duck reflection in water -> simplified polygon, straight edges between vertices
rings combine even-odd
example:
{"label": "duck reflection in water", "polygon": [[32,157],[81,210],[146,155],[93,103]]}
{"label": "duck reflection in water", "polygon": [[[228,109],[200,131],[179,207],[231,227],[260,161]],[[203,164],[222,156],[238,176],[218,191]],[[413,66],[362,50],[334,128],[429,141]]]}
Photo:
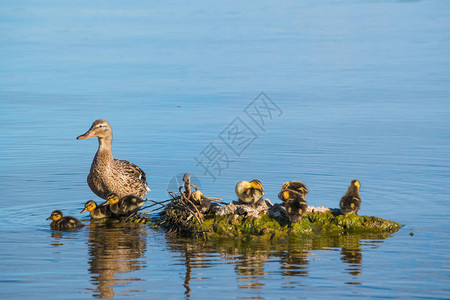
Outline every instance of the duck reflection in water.
{"label": "duck reflection in water", "polygon": [[[345,266],[344,271],[353,277],[345,283],[354,285],[361,284],[356,278],[362,273],[362,251],[368,247],[372,249],[377,248],[390,234],[355,234],[345,236],[319,236],[311,239],[286,241],[270,241],[246,242],[235,240],[199,242],[195,240],[185,239],[168,239],[168,247],[171,251],[182,253],[186,270],[184,283],[186,299],[191,297],[192,285],[202,284],[196,282],[209,272],[195,272],[195,269],[209,268],[217,263],[217,256],[211,254],[221,253],[220,260],[230,261],[236,274],[236,281],[240,289],[253,289],[259,291],[263,290],[265,282],[275,270],[267,267],[278,261],[280,266],[278,270],[285,280],[282,288],[295,288],[304,284],[302,278],[308,277],[311,268],[315,268],[314,261],[320,259],[319,251],[331,251],[335,253],[336,249],[340,249],[340,257]],[[192,272],[197,273],[194,277]]]}
{"label": "duck reflection in water", "polygon": [[359,247],[353,248],[351,249],[343,247],[342,249],[341,247],[341,257],[342,261],[349,264],[349,267],[346,269],[351,275],[356,276],[361,274],[362,259],[362,255],[361,250]]}
{"label": "duck reflection in water", "polygon": [[[362,259],[361,238],[348,238],[346,243],[341,246],[341,259],[344,263],[349,265],[344,270],[353,276],[353,280],[346,282],[346,284],[355,285],[360,285],[361,283],[356,279],[362,272]],[[376,243],[374,242],[373,246],[376,247]],[[374,236],[375,238],[379,238],[379,236]]]}
{"label": "duck reflection in water", "polygon": [[[117,285],[125,285],[131,281],[142,280],[137,278],[116,278],[117,274],[125,273],[142,269],[144,266],[143,255],[146,250],[146,229],[142,224],[125,223],[114,224],[92,221],[90,225],[88,246],[89,248],[89,272],[92,274],[91,281],[96,287],[93,291],[93,296],[100,298],[112,298],[117,295]],[[133,289],[133,293],[138,292]]]}
{"label": "duck reflection in water", "polygon": [[[195,269],[200,269],[212,267],[211,257],[210,257],[209,253],[213,253],[216,251],[211,246],[211,244],[205,243],[200,243],[196,240],[184,239],[176,239],[172,240],[168,240],[168,248],[172,251],[183,254],[182,259],[186,268],[185,272],[184,281],[185,295],[186,299],[190,299],[192,290],[191,287],[192,273],[195,272]],[[194,276],[196,280],[203,278],[197,274]]]}
{"label": "duck reflection in water", "polygon": [[308,254],[309,252],[305,249],[296,249],[296,247],[292,247],[292,248],[288,246],[288,250],[283,252],[280,258],[280,262],[283,276],[297,276],[304,277],[308,276],[308,267],[309,261]]}
{"label": "duck reflection in water", "polygon": [[264,269],[264,265],[265,261],[269,258],[269,253],[263,249],[253,249],[243,249],[245,250],[241,255],[237,257],[235,264],[235,271],[238,277],[239,287],[245,289],[260,289],[265,285],[261,282],[265,278],[266,272]]}

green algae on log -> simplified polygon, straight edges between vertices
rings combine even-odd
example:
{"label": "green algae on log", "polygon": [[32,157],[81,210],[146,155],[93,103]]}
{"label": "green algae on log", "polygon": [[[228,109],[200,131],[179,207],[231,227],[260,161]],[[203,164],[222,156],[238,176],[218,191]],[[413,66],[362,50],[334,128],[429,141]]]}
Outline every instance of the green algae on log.
{"label": "green algae on log", "polygon": [[335,210],[328,209],[323,212],[310,212],[304,215],[300,223],[290,223],[284,214],[284,208],[278,204],[272,205],[269,200],[265,200],[267,205],[263,205],[263,209],[246,207],[233,204],[229,204],[237,208],[236,211],[242,213],[223,213],[223,207],[213,209],[203,216],[202,224],[187,211],[176,205],[172,206],[167,206],[162,215],[164,222],[164,227],[183,236],[193,236],[197,235],[216,240],[230,238],[239,238],[250,239],[254,238],[267,239],[284,239],[310,237],[314,236],[369,233],[380,234],[386,237],[402,228],[400,223],[371,216],[345,215],[338,215]]}

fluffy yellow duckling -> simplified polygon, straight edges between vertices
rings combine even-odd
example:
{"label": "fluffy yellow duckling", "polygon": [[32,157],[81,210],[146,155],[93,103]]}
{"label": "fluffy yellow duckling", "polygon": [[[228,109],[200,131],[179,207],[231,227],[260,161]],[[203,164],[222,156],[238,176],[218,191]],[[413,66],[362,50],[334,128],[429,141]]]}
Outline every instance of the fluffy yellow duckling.
{"label": "fluffy yellow duckling", "polygon": [[204,213],[208,211],[211,206],[211,201],[205,197],[201,191],[199,190],[195,190],[191,195],[191,199],[194,203],[196,206],[200,207],[201,212]]}
{"label": "fluffy yellow duckling", "polygon": [[204,196],[202,192],[199,190],[194,191],[191,195],[192,200],[193,200],[199,203],[203,200]]}
{"label": "fluffy yellow duckling", "polygon": [[69,216],[64,217],[62,212],[60,210],[56,210],[51,213],[51,215],[45,220],[53,220],[50,224],[51,229],[56,230],[72,230],[78,228],[80,228],[84,226],[81,221],[73,217]]}
{"label": "fluffy yellow duckling", "polygon": [[360,182],[356,179],[351,182],[351,183],[345,195],[341,198],[340,203],[341,212],[344,214],[358,214],[359,211],[361,206],[361,198],[359,192],[360,186]]}
{"label": "fluffy yellow duckling", "polygon": [[119,216],[127,216],[138,211],[143,206],[146,201],[137,197],[133,196],[127,196],[121,199],[120,200],[117,194],[111,193],[107,198],[107,202],[109,206],[112,213]]}
{"label": "fluffy yellow duckling", "polygon": [[253,207],[256,203],[256,202],[262,198],[264,194],[264,189],[260,181],[258,180],[253,180],[249,182],[247,181],[241,181],[236,184],[235,191],[240,203],[251,204]]}
{"label": "fluffy yellow duckling", "polygon": [[86,202],[86,203],[83,210],[79,213],[85,213],[83,212],[89,211],[91,218],[96,219],[107,218],[111,216],[112,214],[109,206],[105,205],[102,205],[98,206],[96,202],[92,200],[90,200]]}
{"label": "fluffy yellow duckling", "polygon": [[309,191],[306,185],[300,181],[294,180],[295,181],[291,181],[285,182],[282,186],[282,190],[284,190],[288,189],[296,191],[302,194],[305,198]]}
{"label": "fluffy yellow duckling", "polygon": [[92,137],[98,137],[99,147],[91,166],[90,172],[87,178],[88,185],[94,193],[102,199],[106,199],[110,193],[115,193],[121,198],[131,195],[142,199],[150,190],[147,185],[146,174],[136,165],[124,160],[114,159],[111,149],[113,136],[111,127],[107,120],[99,119],[94,122],[89,130],[84,134],[77,137],[77,139],[86,139]]}
{"label": "fluffy yellow duckling", "polygon": [[284,203],[284,207],[285,207],[288,214],[289,220],[292,222],[300,222],[302,217],[307,211],[308,206],[303,194],[293,190],[286,189],[281,191],[278,196]]}

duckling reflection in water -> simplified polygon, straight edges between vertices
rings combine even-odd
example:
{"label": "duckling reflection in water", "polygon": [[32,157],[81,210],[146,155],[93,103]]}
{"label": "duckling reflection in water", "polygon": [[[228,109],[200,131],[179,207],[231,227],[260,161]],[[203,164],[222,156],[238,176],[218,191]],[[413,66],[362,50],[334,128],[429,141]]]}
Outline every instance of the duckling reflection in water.
{"label": "duckling reflection in water", "polygon": [[239,199],[239,203],[248,204],[252,205],[254,207],[259,200],[263,197],[264,193],[264,189],[260,181],[258,180],[253,180],[249,182],[245,181],[241,181],[237,183],[235,188],[235,192]]}
{"label": "duckling reflection in water", "polygon": [[91,218],[96,219],[109,218],[112,214],[110,208],[108,205],[103,204],[99,206],[95,201],[91,200],[89,200],[85,205],[83,210],[79,213],[85,213],[83,212],[89,211]]}
{"label": "duckling reflection in water", "polygon": [[350,274],[356,276],[356,275],[360,275],[362,271],[361,267],[362,263],[362,254],[361,250],[359,246],[354,248],[354,249],[343,246],[341,250],[341,260],[344,262],[349,264],[349,267],[345,270],[348,270]]}
{"label": "duckling reflection in water", "polygon": [[45,220],[53,220],[50,224],[51,229],[56,230],[64,230],[62,231],[72,230],[83,227],[84,225],[81,221],[75,218],[70,216],[66,216],[64,217],[62,212],[60,210],[56,210],[51,213],[51,215]]}
{"label": "duckling reflection in water", "polygon": [[296,191],[287,189],[288,190],[283,190],[279,193],[278,197],[284,202],[284,206],[288,214],[289,222],[300,222],[302,217],[307,211],[308,206],[303,194]]}
{"label": "duckling reflection in water", "polygon": [[[94,289],[89,288],[95,298],[112,298],[117,295],[117,290],[120,290],[120,295],[127,295],[124,289],[124,285],[133,286],[133,282],[140,279],[132,271],[140,270],[145,266],[146,262],[143,258],[143,254],[146,250],[147,232],[145,226],[137,226],[131,223],[125,223],[91,222],[88,229],[89,235],[88,251],[89,257],[88,262],[89,268],[88,270],[91,275],[91,281],[94,285]],[[138,296],[136,291],[130,294],[135,294],[135,298],[143,298]]]}
{"label": "duckling reflection in water", "polygon": [[351,183],[345,195],[341,198],[340,203],[341,212],[344,214],[358,214],[361,204],[361,198],[359,192],[360,186],[360,182],[356,179],[351,182]]}
{"label": "duckling reflection in water", "polygon": [[107,196],[107,202],[112,213],[119,216],[127,216],[137,212],[145,203],[147,201],[134,196],[127,196],[121,199],[120,200],[117,194],[112,193]]}

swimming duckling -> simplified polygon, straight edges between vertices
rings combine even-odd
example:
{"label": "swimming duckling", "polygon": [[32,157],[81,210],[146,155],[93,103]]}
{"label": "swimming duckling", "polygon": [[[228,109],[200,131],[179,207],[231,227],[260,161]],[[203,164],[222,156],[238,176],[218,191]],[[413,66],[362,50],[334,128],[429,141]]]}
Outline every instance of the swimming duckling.
{"label": "swimming duckling", "polygon": [[63,217],[63,213],[59,210],[54,210],[51,214],[46,220],[53,220],[50,224],[51,229],[56,230],[72,230],[78,228],[80,228],[84,226],[81,221],[73,217],[69,216]]}
{"label": "swimming duckling", "polygon": [[127,196],[119,200],[118,194],[112,193],[107,197],[107,202],[109,206],[112,213],[116,215],[123,216],[127,216],[137,212],[143,205],[147,201],[134,196]]}
{"label": "swimming duckling", "polygon": [[284,203],[284,207],[285,207],[289,217],[289,221],[294,222],[300,222],[302,217],[307,211],[308,206],[303,194],[293,190],[286,189],[281,191],[278,196]]}
{"label": "swimming duckling", "polygon": [[201,212],[204,213],[208,211],[211,206],[211,201],[205,197],[201,191],[199,190],[195,190],[191,195],[191,199],[194,203],[196,206],[200,207]]}
{"label": "swimming duckling", "polygon": [[302,194],[305,198],[309,191],[306,185],[300,181],[294,180],[295,181],[291,181],[285,182],[282,186],[282,190],[284,190],[288,189],[296,191]]}
{"label": "swimming duckling", "polygon": [[262,198],[264,194],[264,189],[260,181],[258,180],[253,180],[249,182],[245,181],[241,181],[236,184],[235,191],[240,203],[249,204],[250,204],[255,207],[256,202]]}
{"label": "swimming duckling", "polygon": [[344,214],[358,214],[361,204],[361,198],[359,192],[360,186],[360,182],[356,179],[351,182],[351,183],[345,195],[341,198],[340,203],[341,212]]}
{"label": "swimming duckling", "polygon": [[112,214],[109,206],[103,204],[99,206],[98,206],[96,202],[92,200],[89,200],[85,205],[83,210],[79,213],[85,213],[83,212],[89,211],[91,218],[96,219],[107,218],[111,216]]}

